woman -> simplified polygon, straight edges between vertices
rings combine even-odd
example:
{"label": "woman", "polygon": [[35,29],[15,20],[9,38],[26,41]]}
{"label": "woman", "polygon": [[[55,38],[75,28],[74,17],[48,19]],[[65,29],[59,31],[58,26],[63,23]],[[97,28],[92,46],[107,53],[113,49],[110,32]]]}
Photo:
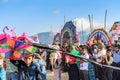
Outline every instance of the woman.
{"label": "woman", "polygon": [[62,66],[60,65],[62,61],[61,62],[62,58],[62,57],[59,51],[58,52],[59,48],[59,46],[56,46],[56,47],[58,50],[55,51],[53,56],[52,69],[53,67],[54,76],[54,80],[61,80],[61,72]]}
{"label": "woman", "polygon": [[[112,55],[112,51],[109,49],[108,48],[106,55],[107,56],[103,56],[103,64],[107,65],[111,65],[113,61],[113,57],[110,55]],[[104,72],[103,76],[104,78],[104,80],[112,80],[112,72],[111,68],[103,68]],[[102,77],[102,76],[101,75],[101,77]]]}
{"label": "woman", "polygon": [[[66,56],[66,62],[69,63],[70,69],[69,67],[68,74],[69,76],[69,80],[80,80],[79,74],[79,70],[77,64],[79,62],[76,62],[76,58],[75,58],[71,56]],[[70,53],[74,55],[80,55],[80,54],[75,48],[75,46],[71,46],[71,52]]]}

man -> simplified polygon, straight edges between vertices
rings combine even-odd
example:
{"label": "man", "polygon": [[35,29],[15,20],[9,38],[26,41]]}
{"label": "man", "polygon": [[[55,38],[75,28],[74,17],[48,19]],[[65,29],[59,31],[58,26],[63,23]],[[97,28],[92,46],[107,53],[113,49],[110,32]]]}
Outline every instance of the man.
{"label": "man", "polygon": [[[95,55],[94,55],[96,59],[97,62],[103,64],[104,57],[106,54],[106,49],[104,44],[103,43],[99,43],[98,46],[98,53]],[[97,66],[98,78],[100,80],[105,80],[105,77],[104,68],[103,68],[99,66]]]}
{"label": "man", "polygon": [[46,65],[47,57],[47,53],[45,49],[42,48],[38,50],[40,51],[38,55],[37,53],[36,55],[39,59],[38,63],[40,63],[40,65],[39,65],[41,69],[42,75],[41,73],[42,80],[47,80],[46,75]]}
{"label": "man", "polygon": [[[112,65],[116,67],[120,67],[120,54],[119,45],[115,45],[114,47],[113,56],[113,64]],[[113,80],[119,80],[120,78],[120,72],[118,71],[114,71],[113,69]]]}
{"label": "man", "polygon": [[34,57],[34,55],[33,54],[29,54],[24,58],[24,62],[23,60],[10,60],[14,65],[18,67],[18,76],[19,76],[18,80],[42,80],[41,77],[41,73],[40,69],[37,65],[33,63]]}
{"label": "man", "polygon": [[[80,62],[80,75],[82,80],[89,80],[88,77],[88,64],[90,63],[86,62],[82,61],[84,60],[80,60],[79,64]],[[81,53],[81,57],[89,59],[89,56],[87,52],[87,48],[85,47],[83,47]]]}

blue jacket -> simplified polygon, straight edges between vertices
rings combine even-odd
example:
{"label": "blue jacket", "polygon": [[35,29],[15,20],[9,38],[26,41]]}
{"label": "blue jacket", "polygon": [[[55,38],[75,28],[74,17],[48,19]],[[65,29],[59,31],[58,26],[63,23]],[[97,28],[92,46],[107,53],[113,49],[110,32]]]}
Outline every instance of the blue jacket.
{"label": "blue jacket", "polygon": [[11,61],[14,65],[18,67],[19,80],[42,80],[41,77],[41,70],[40,69],[36,64],[32,63],[31,64],[29,67],[27,67],[24,61],[20,60],[11,60]]}

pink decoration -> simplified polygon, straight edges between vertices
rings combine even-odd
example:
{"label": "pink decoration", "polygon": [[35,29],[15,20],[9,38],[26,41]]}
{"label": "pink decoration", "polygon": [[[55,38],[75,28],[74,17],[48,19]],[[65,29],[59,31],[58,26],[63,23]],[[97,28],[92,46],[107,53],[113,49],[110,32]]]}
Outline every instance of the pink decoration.
{"label": "pink decoration", "polygon": [[120,24],[116,29],[116,30],[120,30]]}
{"label": "pink decoration", "polygon": [[31,42],[36,42],[33,40],[24,32],[21,36],[18,37],[18,40],[25,39]]}
{"label": "pink decoration", "polygon": [[15,32],[14,32],[16,28],[14,28],[10,31],[12,32],[12,37],[16,37],[16,36]]}

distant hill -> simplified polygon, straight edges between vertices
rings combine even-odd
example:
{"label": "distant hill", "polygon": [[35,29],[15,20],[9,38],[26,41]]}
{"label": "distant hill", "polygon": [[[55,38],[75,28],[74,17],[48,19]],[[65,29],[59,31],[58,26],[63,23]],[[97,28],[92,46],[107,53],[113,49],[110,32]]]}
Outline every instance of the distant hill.
{"label": "distant hill", "polygon": [[47,32],[41,32],[43,33],[38,33],[39,41],[46,44],[49,44],[53,42],[54,34],[55,33]]}
{"label": "distant hill", "polygon": [[[38,33],[39,41],[46,44],[49,44],[53,42],[53,40],[55,33],[48,32],[44,32],[42,33]],[[87,32],[83,32],[84,36],[83,38],[82,33],[82,32],[77,33],[79,34],[80,39],[80,43],[83,44],[87,41],[88,36]]]}

